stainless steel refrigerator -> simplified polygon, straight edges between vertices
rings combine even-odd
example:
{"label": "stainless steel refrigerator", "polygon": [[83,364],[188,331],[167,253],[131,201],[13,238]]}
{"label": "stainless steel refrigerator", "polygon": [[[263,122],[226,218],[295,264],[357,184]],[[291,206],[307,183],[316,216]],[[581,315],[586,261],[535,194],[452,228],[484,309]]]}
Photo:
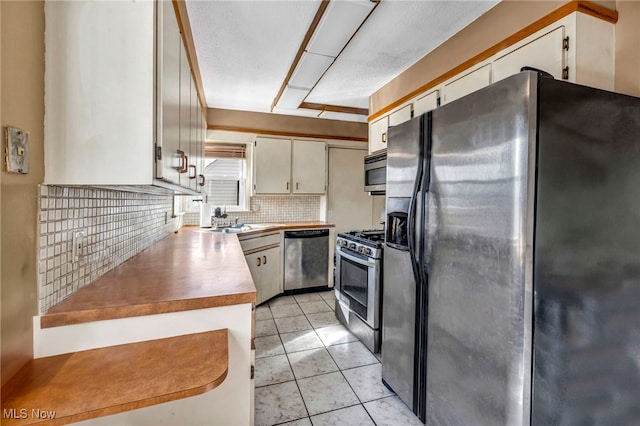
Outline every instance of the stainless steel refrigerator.
{"label": "stainless steel refrigerator", "polygon": [[428,425],[534,425],[638,424],[640,413],[640,99],[546,78],[534,72],[525,71],[389,130],[387,158],[387,226],[384,266],[382,353],[382,379]]}

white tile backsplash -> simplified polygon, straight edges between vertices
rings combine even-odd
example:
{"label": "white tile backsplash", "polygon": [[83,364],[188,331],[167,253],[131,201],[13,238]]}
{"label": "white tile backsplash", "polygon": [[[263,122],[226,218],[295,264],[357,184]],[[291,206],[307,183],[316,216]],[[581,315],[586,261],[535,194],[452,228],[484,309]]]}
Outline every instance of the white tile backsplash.
{"label": "white tile backsplash", "polygon": [[[291,195],[277,196],[257,196],[251,197],[250,206],[250,212],[228,212],[229,217],[238,217],[239,223],[275,223],[305,221],[318,221],[320,217],[320,212],[321,196],[289,196]],[[186,213],[184,220],[184,225],[199,225],[199,213]]]}
{"label": "white tile backsplash", "polygon": [[[40,190],[40,206],[39,289],[39,310],[41,314],[80,288],[88,284],[171,233],[182,225],[180,218],[173,218],[173,195],[159,192],[153,194],[88,187],[66,187],[41,185]],[[85,231],[84,244],[80,259],[76,262],[72,257],[72,247],[73,235],[78,231]]]}

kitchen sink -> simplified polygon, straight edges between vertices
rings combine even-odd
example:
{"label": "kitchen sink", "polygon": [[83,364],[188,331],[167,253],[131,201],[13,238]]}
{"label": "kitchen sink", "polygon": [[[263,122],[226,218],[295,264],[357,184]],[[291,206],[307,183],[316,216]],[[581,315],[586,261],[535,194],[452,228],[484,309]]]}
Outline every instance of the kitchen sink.
{"label": "kitchen sink", "polygon": [[250,224],[246,224],[241,227],[229,227],[207,228],[200,228],[196,230],[197,232],[210,233],[233,233],[235,234],[255,230],[264,229],[270,225]]}

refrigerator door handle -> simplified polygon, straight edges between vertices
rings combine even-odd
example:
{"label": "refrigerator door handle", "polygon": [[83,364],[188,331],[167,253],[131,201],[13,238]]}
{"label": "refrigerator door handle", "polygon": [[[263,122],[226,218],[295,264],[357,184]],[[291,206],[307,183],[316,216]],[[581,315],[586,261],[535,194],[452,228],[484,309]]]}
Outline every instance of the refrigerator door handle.
{"label": "refrigerator door handle", "polygon": [[428,231],[429,215],[429,206],[431,194],[430,190],[431,180],[431,166],[432,146],[433,118],[431,110],[426,116],[426,134],[425,149],[423,155],[423,171],[421,184],[423,193],[421,216],[420,220],[422,225],[422,231],[421,242],[419,250],[420,256],[419,258],[420,270],[424,284],[428,285],[429,267],[427,253],[430,252]]}
{"label": "refrigerator door handle", "polygon": [[416,286],[420,287],[422,284],[422,275],[421,270],[416,252],[416,229],[420,228],[416,225],[416,212],[418,195],[421,189],[423,176],[424,166],[423,158],[424,152],[424,147],[421,142],[419,149],[418,165],[411,198],[408,209],[407,226],[407,235],[408,247],[415,280]]}

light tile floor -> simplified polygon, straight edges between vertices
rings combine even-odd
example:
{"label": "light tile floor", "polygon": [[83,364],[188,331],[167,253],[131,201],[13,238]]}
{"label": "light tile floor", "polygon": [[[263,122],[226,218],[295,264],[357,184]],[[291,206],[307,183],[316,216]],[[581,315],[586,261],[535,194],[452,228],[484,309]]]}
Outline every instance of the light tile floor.
{"label": "light tile floor", "polygon": [[256,308],[255,424],[259,426],[272,425],[326,426],[373,425],[381,426],[422,425],[409,409],[390,391],[381,383],[381,366],[379,358],[375,356],[351,333],[339,323],[334,313],[334,291],[325,291],[292,296],[280,296]]}

